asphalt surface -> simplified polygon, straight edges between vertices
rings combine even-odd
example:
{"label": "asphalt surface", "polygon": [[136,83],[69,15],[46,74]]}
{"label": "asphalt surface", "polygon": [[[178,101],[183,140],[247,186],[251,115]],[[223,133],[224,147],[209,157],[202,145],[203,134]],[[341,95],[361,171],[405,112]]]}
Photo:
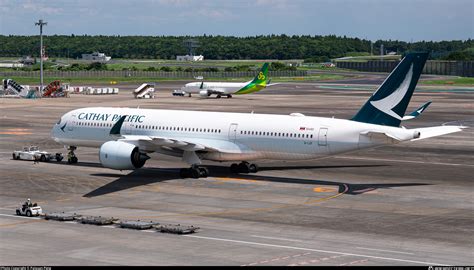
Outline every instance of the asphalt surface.
{"label": "asphalt surface", "polygon": [[[230,174],[227,163],[205,162],[212,174],[206,179],[180,179],[178,170],[186,165],[177,158],[154,154],[143,169],[135,171],[119,171],[103,168],[98,160],[98,148],[78,148],[79,164],[69,165],[64,162],[38,163],[12,160],[11,152],[31,143],[51,152],[67,152],[50,138],[50,131],[61,115],[72,109],[90,106],[105,106],[222,111],[287,114],[297,112],[312,116],[347,118],[353,116],[371,94],[366,88],[340,89],[317,83],[281,84],[252,95],[236,96],[231,99],[206,99],[171,96],[171,90],[179,88],[180,83],[160,83],[156,99],[134,100],[131,93],[133,85],[120,85],[120,95],[100,96],[73,95],[69,98],[28,100],[0,98],[0,265],[302,265],[472,265],[474,225],[473,197],[474,154],[473,128],[467,128],[462,132],[416,142],[377,148],[314,161],[294,162],[263,161],[258,163],[261,169],[257,174],[242,175]],[[14,209],[28,197],[42,206],[45,212],[64,211],[68,213],[113,217],[125,220],[142,220],[201,227],[197,234],[179,235],[52,221],[14,216]],[[445,87],[441,91],[431,88],[414,94],[409,110],[429,100],[434,102],[420,118],[406,123],[407,127],[426,127],[457,120],[473,126],[473,92],[457,92]]]}

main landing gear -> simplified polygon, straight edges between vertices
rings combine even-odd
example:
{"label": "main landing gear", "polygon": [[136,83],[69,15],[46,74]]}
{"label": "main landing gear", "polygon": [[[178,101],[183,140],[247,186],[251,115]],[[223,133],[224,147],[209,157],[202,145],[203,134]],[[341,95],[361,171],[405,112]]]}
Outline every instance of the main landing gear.
{"label": "main landing gear", "polygon": [[[217,94],[216,97],[218,99],[220,99],[222,97],[221,94]],[[231,94],[227,94],[226,97],[228,98],[232,98],[232,95]]]}
{"label": "main landing gear", "polygon": [[193,165],[189,168],[184,168],[180,170],[180,177],[183,178],[205,178],[209,175],[209,171],[207,168],[198,166],[199,165]]}
{"label": "main landing gear", "polygon": [[75,154],[74,151],[75,150],[78,148],[74,146],[71,146],[69,147],[68,148],[69,151],[67,155],[68,161],[67,159],[68,164],[74,164],[78,162],[78,159]]}
{"label": "main landing gear", "polygon": [[234,163],[230,166],[230,171],[233,173],[254,173],[258,172],[258,166],[255,164],[244,161],[242,161],[242,162],[238,164]]}

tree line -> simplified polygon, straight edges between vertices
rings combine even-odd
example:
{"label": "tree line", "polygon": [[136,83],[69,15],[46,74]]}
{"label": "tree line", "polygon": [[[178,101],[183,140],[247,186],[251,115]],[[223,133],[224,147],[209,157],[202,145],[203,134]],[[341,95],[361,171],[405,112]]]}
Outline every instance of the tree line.
{"label": "tree line", "polygon": [[[175,59],[176,55],[184,55],[188,52],[184,44],[184,40],[193,39],[199,41],[199,46],[196,50],[196,54],[202,54],[207,59],[223,60],[236,59],[303,59],[314,62],[324,62],[334,58],[341,57],[355,53],[372,53],[376,55],[380,53],[380,45],[383,44],[386,51],[391,51],[403,54],[409,51],[429,51],[431,59],[464,60],[474,60],[474,40],[432,41],[409,42],[393,40],[378,40],[372,44],[369,40],[331,35],[323,36],[297,35],[266,35],[246,37],[220,36],[205,35],[201,36],[128,36],[52,35],[43,37],[47,55],[53,57],[81,58],[81,54],[97,51],[105,53],[113,58],[146,59]],[[29,55],[39,57],[39,36],[30,36],[0,35],[0,56],[7,57],[18,57]]]}

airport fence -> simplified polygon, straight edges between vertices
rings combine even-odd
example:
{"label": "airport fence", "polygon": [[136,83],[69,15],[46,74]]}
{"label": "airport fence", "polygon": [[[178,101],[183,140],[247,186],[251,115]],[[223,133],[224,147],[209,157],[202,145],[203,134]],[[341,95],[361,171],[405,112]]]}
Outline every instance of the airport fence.
{"label": "airport fence", "polygon": [[[439,61],[429,60],[425,65],[423,72],[424,74],[447,75],[469,77],[474,77],[474,61]],[[336,62],[336,66],[339,68],[351,69],[360,71],[375,72],[391,72],[400,61],[384,61],[377,60],[373,61],[361,62],[339,61]]]}
{"label": "airport fence", "polygon": [[[44,77],[65,78],[119,78],[123,77],[127,78],[158,78],[181,79],[193,79],[201,75],[204,79],[209,78],[231,78],[250,77],[254,77],[256,73],[254,71],[242,72],[175,72],[153,71],[44,71]],[[0,71],[0,78],[17,77],[40,77],[39,71]],[[269,77],[298,77],[307,75],[306,71],[299,70],[295,71],[269,71]]]}

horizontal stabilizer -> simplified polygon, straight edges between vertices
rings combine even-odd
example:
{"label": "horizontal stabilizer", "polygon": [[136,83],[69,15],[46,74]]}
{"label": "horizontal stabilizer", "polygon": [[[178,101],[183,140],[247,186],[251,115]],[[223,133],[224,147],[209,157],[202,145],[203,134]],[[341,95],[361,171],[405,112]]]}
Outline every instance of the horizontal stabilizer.
{"label": "horizontal stabilizer", "polygon": [[411,113],[407,115],[406,115],[402,118],[402,122],[403,121],[414,119],[416,118],[423,113],[426,109],[431,103],[431,101],[428,102],[424,104],[420,107]]}
{"label": "horizontal stabilizer", "polygon": [[401,139],[396,137],[396,136],[383,132],[371,131],[364,131],[366,132],[361,132],[360,134],[371,138],[373,140],[384,140],[388,139],[390,140],[401,141]]}
{"label": "horizontal stabilizer", "polygon": [[435,126],[437,127],[418,128],[413,130],[419,131],[420,133],[420,137],[415,139],[410,140],[412,141],[419,140],[443,135],[463,131],[461,130],[468,127],[462,126]]}

